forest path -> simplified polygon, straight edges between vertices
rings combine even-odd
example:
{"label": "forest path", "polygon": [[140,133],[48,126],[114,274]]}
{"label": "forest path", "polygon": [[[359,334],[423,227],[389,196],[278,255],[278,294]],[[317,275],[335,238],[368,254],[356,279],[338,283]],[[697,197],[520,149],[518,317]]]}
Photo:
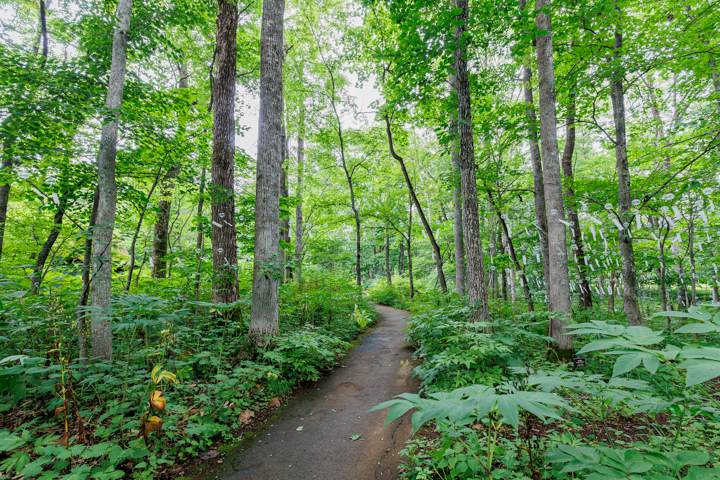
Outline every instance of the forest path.
{"label": "forest path", "polygon": [[377,325],[361,337],[358,344],[349,353],[342,364],[316,385],[298,394],[271,420],[269,426],[237,451],[227,456],[221,469],[214,472],[206,472],[202,478],[215,478],[231,480],[372,480],[397,478],[397,467],[400,460],[398,453],[411,433],[409,418],[384,426],[385,411],[369,413],[371,407],[400,393],[416,390],[416,384],[411,378],[411,351],[405,341],[404,327],[408,312],[378,305],[379,319]]}

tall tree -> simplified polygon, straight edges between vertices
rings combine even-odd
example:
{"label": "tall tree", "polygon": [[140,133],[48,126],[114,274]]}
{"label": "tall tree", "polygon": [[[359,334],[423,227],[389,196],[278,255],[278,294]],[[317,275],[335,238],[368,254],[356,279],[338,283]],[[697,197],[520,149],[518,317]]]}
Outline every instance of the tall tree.
{"label": "tall tree", "polygon": [[557,140],[555,81],[551,19],[548,10],[550,4],[549,0],[536,0],[536,27],[539,32],[536,37],[536,51],[539,82],[539,104],[544,193],[546,210],[548,235],[548,276],[547,280],[549,310],[551,315],[550,324],[550,335],[556,340],[559,350],[567,351],[572,349],[572,338],[565,334],[567,323],[570,319],[572,312],[570,296],[565,222],[560,164],[558,156]]}
{"label": "tall tree", "polygon": [[103,122],[97,161],[98,169],[98,205],[96,221],[93,233],[92,251],[94,256],[93,260],[92,307],[92,356],[106,360],[112,360],[112,334],[110,308],[112,297],[112,240],[115,221],[117,194],[115,173],[118,129],[126,74],[127,46],[131,16],[132,0],[119,0],[116,12],[116,24],[113,37],[111,68],[105,105],[106,113]]}
{"label": "tall tree", "polygon": [[[175,185],[175,181],[180,173],[180,164],[175,162],[166,173],[163,180],[161,192],[162,197],[158,203],[158,210],[156,222],[154,227],[153,250],[152,257],[153,261],[152,268],[152,276],[158,278],[164,278],[169,276],[167,259],[169,242],[169,234],[170,214],[172,203],[172,197]],[[183,89],[188,89],[188,73],[187,66],[183,61],[177,64],[178,74],[178,88]],[[182,141],[185,135],[185,121],[179,113],[178,124],[178,139]]]}
{"label": "tall tree", "polygon": [[263,0],[263,6],[261,31],[260,102],[259,131],[256,182],[255,241],[250,335],[258,345],[266,342],[268,336],[275,335],[278,330],[278,285],[282,274],[279,249],[280,219],[279,214],[280,182],[284,151],[283,126],[283,30],[284,0]]}
{"label": "tall tree", "polygon": [[420,203],[411,180],[403,157],[399,155],[395,149],[389,115],[386,111],[385,116],[386,133],[390,154],[399,163],[409,194],[410,198],[417,210],[426,234],[431,244],[439,284],[440,288],[443,293],[447,293],[447,285],[444,273],[442,255],[431,226]]}
{"label": "tall tree", "polygon": [[463,222],[462,211],[463,207],[461,177],[459,143],[457,140],[457,122],[455,121],[457,109],[455,105],[455,111],[451,116],[451,123],[453,142],[453,147],[451,153],[453,177],[452,176],[453,190],[453,205],[454,209],[453,220],[454,246],[455,270],[455,289],[458,294],[462,296],[465,294],[465,277],[466,263],[465,259],[463,235]]}
{"label": "tall tree", "polygon": [[474,147],[469,78],[467,64],[467,43],[466,32],[469,13],[468,0],[455,0],[458,12],[458,24],[455,31],[455,49],[454,53],[455,83],[458,105],[459,156],[463,205],[463,238],[465,247],[467,294],[472,307],[472,321],[487,321],[488,315],[487,294],[483,262],[483,252],[479,220],[477,190],[475,171]]}
{"label": "tall tree", "polygon": [[566,186],[567,212],[571,230],[578,275],[578,286],[580,303],[583,308],[592,308],[592,295],[588,279],[588,269],[580,223],[574,191],[573,161],[576,139],[576,103],[575,92],[571,90],[566,123],[566,136],[562,159],[562,168]]}
{"label": "tall tree", "polygon": [[300,105],[297,146],[297,173],[296,186],[295,237],[295,264],[294,268],[296,281],[300,286],[302,283],[303,238],[303,202],[304,178],[305,130],[305,109],[304,100],[301,100]]}
{"label": "tall tree", "polygon": [[[285,280],[291,277],[291,266],[287,261],[285,249],[290,243],[290,220],[289,216],[282,215],[281,219],[280,228],[280,255],[282,270],[282,276],[281,280]],[[289,137],[286,128],[286,123],[284,123],[282,132],[283,148],[283,157],[280,172],[280,199],[287,199],[289,196],[288,176],[287,172],[289,155]]]}
{"label": "tall tree", "polygon": [[231,303],[237,300],[237,247],[235,217],[234,170],[235,150],[235,115],[236,67],[236,35],[238,16],[236,0],[219,0],[217,23],[215,63],[217,67],[213,81],[212,104],[214,117],[212,162],[210,191],[211,201],[213,268],[213,301],[217,303]]}
{"label": "tall tree", "polygon": [[[538,123],[535,106],[532,83],[532,71],[530,59],[526,58],[523,63],[522,70],[522,79],[527,125],[528,143],[533,176],[534,196],[536,227],[538,234],[543,267],[543,275],[546,285],[549,277],[549,260],[547,230],[547,222],[542,163],[538,138]],[[520,0],[520,9],[524,10],[526,4],[525,0]]]}
{"label": "tall tree", "polygon": [[31,293],[38,293],[45,273],[45,265],[50,255],[51,250],[60,234],[68,202],[67,193],[63,192],[57,204],[52,226],[46,240],[37,255],[31,278]]}
{"label": "tall tree", "polygon": [[[622,60],[623,36],[619,26],[622,19],[618,18],[614,36],[612,76],[611,81],[611,97],[614,123],[615,127],[615,145],[616,169],[618,180],[618,190],[619,224],[618,240],[622,263],[623,295],[623,307],[629,324],[638,325],[642,323],[642,318],[638,302],[638,288],[632,239],[630,232],[632,216],[631,207],[631,187],[627,148],[624,87]],[[615,11],[619,18],[623,14],[615,1]]]}

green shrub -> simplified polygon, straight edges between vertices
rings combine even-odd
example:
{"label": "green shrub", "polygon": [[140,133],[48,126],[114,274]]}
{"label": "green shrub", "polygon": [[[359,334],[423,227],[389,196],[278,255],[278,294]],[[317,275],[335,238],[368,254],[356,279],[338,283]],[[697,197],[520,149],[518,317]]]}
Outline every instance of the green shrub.
{"label": "green shrub", "polygon": [[408,307],[409,301],[409,288],[405,288],[405,285],[398,285],[396,280],[393,284],[388,283],[387,279],[383,278],[375,281],[367,290],[367,297],[374,303],[389,306],[396,308],[404,309]]}
{"label": "green shrub", "polygon": [[[247,295],[229,306],[187,301],[182,295],[159,297],[143,293],[115,296],[113,304],[114,356],[113,363],[95,362],[84,365],[77,363],[76,292],[61,290],[51,296],[26,296],[21,290],[13,291],[11,282],[0,293],[0,412],[5,420],[0,431],[0,477],[59,478],[69,474],[76,478],[153,478],[158,471],[200,454],[216,441],[236,440],[236,430],[247,427],[240,419],[241,415],[262,410],[301,383],[316,380],[336,363],[340,355],[350,346],[349,341],[374,321],[374,311],[350,279],[307,269],[304,284],[286,283],[281,288],[280,334],[266,349],[256,350],[247,337],[250,301]],[[149,379],[155,367],[176,377],[176,383],[159,385]],[[161,395],[162,410],[151,408],[150,395]],[[241,281],[241,289],[250,288],[246,279]]]}

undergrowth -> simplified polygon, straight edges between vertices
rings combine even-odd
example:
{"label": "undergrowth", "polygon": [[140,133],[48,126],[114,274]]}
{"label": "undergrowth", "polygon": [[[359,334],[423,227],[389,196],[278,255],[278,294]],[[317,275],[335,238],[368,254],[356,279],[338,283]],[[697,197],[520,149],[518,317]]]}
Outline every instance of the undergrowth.
{"label": "undergrowth", "polygon": [[717,378],[720,374],[720,350],[716,346],[720,332],[720,307],[693,308],[688,312],[663,312],[650,320],[651,327],[630,327],[606,320],[599,309],[582,314],[595,319],[570,325],[578,352],[571,363],[558,363],[552,353],[552,339],[546,336],[546,312],[499,314],[495,305],[492,324],[468,323],[466,307],[456,301],[442,307],[427,310],[412,317],[408,332],[420,363],[414,372],[421,380],[420,394],[403,394],[376,407],[388,410],[388,422],[399,418],[409,411],[416,436],[406,445],[402,479],[492,479],[676,479],[695,480],[720,478],[718,464],[720,413]]}
{"label": "undergrowth", "polygon": [[257,412],[279,406],[283,397],[302,382],[314,381],[335,364],[355,336],[374,322],[374,314],[355,287],[342,277],[307,273],[302,288],[288,282],[281,289],[281,334],[265,349],[254,350],[246,337],[249,308],[247,293],[240,301],[225,307],[177,298],[160,298],[145,294],[118,296],[113,305],[114,357],[113,362],[78,362],[75,298],[60,291],[46,296],[28,296],[19,291],[4,294],[0,306],[0,476],[48,479],[79,479],[156,478],[160,473],[174,479],[179,473],[179,465],[209,449],[215,442],[237,440],[237,432],[251,427]]}

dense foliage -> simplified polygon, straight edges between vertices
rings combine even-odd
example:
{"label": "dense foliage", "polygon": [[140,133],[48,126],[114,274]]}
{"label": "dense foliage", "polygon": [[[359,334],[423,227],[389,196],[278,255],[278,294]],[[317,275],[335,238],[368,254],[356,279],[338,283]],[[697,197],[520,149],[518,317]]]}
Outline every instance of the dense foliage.
{"label": "dense foliage", "polygon": [[[176,465],[204,452],[219,440],[237,442],[243,431],[267,410],[278,407],[295,386],[318,379],[350,347],[349,341],[374,322],[374,314],[352,284],[344,278],[309,273],[302,289],[291,283],[283,288],[282,333],[272,344],[254,352],[247,337],[248,304],[244,302],[219,308],[212,304],[179,298],[165,299],[141,293],[121,297],[114,305],[116,353],[113,363],[99,362],[83,365],[72,361],[77,354],[73,331],[75,320],[72,297],[56,296],[19,298],[8,289],[2,304],[0,385],[2,390],[1,404],[0,449],[6,457],[0,464],[0,471],[8,474],[44,478],[121,478],[131,473],[136,478],[154,478],[160,471],[171,477]],[[162,427],[161,437],[150,435]],[[333,291],[331,303],[326,292]]]}
{"label": "dense foliage", "polygon": [[192,459],[253,429],[299,385],[318,380],[374,321],[373,302],[412,311],[408,334],[416,349],[421,390],[383,403],[393,420],[410,411],[418,433],[406,448],[405,478],[717,478],[720,313],[720,10],[715,0],[216,0],[7,0],[0,2],[0,477],[95,479],[173,477]]}
{"label": "dense foliage", "polygon": [[[420,363],[415,372],[422,381],[421,394],[404,394],[375,408],[388,410],[388,422],[411,410],[413,429],[421,432],[406,448],[407,462],[403,469],[403,478],[509,478],[624,478],[681,479],[720,478],[715,452],[720,448],[715,430],[719,422],[716,380],[720,375],[720,358],[716,347],[720,310],[716,307],[693,308],[690,312],[663,312],[656,316],[655,329],[597,320],[573,324],[571,332],[582,346],[572,364],[559,364],[546,356],[552,339],[543,334],[548,326],[535,315],[520,314],[493,325],[493,334],[483,333],[477,324],[466,323],[467,309],[453,305],[415,316],[409,329]],[[672,330],[662,330],[667,319],[672,319]]]}

